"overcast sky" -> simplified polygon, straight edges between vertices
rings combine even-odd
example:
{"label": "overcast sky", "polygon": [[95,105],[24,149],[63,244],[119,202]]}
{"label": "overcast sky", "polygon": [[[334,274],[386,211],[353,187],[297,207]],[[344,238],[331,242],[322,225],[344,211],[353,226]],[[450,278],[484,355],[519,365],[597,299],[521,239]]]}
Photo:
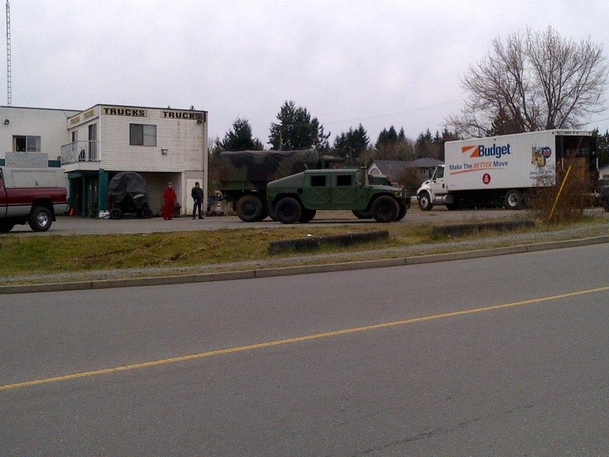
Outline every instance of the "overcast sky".
{"label": "overcast sky", "polygon": [[[237,117],[249,120],[255,137],[267,144],[270,126],[286,99],[308,109],[331,134],[330,139],[362,123],[374,144],[382,128],[402,128],[412,140],[427,129],[434,133],[443,129],[447,115],[459,113],[465,96],[459,81],[468,68],[490,53],[492,39],[527,30],[542,31],[551,25],[562,37],[579,41],[588,39],[603,46],[605,56],[609,56],[609,0],[492,1],[462,0],[341,1],[261,0],[11,0],[12,106],[19,106],[83,110],[97,104],[115,104],[153,107],[194,108],[209,111],[209,136],[223,138]],[[587,128],[609,129],[609,110],[590,119]],[[2,77],[6,83],[6,65],[2,65]],[[8,102],[5,89],[0,104]],[[3,33],[2,52],[7,49]]]}

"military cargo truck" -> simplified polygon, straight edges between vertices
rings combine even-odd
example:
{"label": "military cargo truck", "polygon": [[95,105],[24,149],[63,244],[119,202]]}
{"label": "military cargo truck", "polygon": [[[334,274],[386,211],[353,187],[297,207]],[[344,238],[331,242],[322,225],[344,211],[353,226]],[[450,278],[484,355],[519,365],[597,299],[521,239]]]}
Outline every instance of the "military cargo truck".
{"label": "military cargo truck", "polygon": [[369,184],[365,168],[360,169],[333,169],[309,170],[270,182],[267,187],[267,199],[277,219],[284,224],[303,223],[311,221],[315,216],[317,210],[351,210],[356,217],[361,218],[358,214],[369,213],[377,222],[387,222],[398,221],[404,218],[410,205],[410,200],[407,195],[405,189],[383,184]]}
{"label": "military cargo truck", "polygon": [[322,156],[314,149],[286,151],[226,151],[219,154],[219,188],[225,199],[231,202],[232,209],[236,212],[239,218],[245,222],[254,222],[264,220],[270,212],[266,197],[267,184],[271,181],[310,169],[318,169],[327,167],[331,163],[344,160],[333,156]]}

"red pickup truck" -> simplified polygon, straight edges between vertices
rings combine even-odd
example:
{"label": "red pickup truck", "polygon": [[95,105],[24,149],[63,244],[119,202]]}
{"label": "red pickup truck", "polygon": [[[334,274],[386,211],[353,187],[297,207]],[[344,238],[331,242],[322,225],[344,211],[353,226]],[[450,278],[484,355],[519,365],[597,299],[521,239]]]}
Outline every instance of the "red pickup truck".
{"label": "red pickup truck", "polygon": [[68,206],[67,201],[67,193],[64,174],[60,168],[20,168],[0,167],[0,233],[7,233],[17,224],[29,224],[32,230],[39,232],[48,230],[58,214],[66,212]]}

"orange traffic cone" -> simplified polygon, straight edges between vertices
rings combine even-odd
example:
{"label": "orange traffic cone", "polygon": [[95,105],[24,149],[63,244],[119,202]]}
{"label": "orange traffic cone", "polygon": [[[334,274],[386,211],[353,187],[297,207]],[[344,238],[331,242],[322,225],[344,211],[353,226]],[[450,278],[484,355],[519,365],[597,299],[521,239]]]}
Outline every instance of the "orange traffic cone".
{"label": "orange traffic cone", "polygon": [[68,216],[74,216],[75,214],[74,208],[72,207],[69,209]]}

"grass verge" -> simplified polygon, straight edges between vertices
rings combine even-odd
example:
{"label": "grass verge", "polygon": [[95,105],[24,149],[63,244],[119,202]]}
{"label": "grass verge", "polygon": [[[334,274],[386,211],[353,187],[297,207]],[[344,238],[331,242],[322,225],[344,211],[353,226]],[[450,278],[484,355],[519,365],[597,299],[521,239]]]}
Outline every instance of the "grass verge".
{"label": "grass verge", "polygon": [[[279,255],[269,254],[269,242],[302,238],[308,235],[319,236],[345,234],[369,231],[379,228],[344,226],[318,227],[296,226],[265,229],[253,228],[207,231],[155,233],[130,235],[102,235],[23,237],[8,234],[0,237],[0,250],[2,257],[0,268],[0,283],[13,283],[21,278],[44,275],[112,271],[126,271],[136,269],[175,269],[178,275],[181,268],[215,265],[220,272],[222,265],[241,262],[272,262],[276,266],[296,255],[289,251]],[[389,239],[346,247],[322,247],[314,252],[303,255],[318,263],[329,263],[333,257],[323,258],[320,254],[341,254],[339,261],[350,261],[350,256],[363,251],[370,253],[370,257],[390,257],[403,254],[388,253],[387,249],[423,245],[433,245],[433,249],[425,252],[446,252],[446,244],[456,239],[450,236],[440,236],[432,233],[432,225],[385,224],[381,227],[389,231]],[[581,227],[589,236],[606,235],[606,225],[604,219],[584,218],[582,222],[548,226],[538,223],[535,228],[524,228],[508,233],[546,233],[559,231],[566,228]],[[492,231],[462,236],[459,240],[481,239],[504,234]],[[517,244],[522,242],[521,238],[512,236],[510,240],[488,241],[492,244]]]}

